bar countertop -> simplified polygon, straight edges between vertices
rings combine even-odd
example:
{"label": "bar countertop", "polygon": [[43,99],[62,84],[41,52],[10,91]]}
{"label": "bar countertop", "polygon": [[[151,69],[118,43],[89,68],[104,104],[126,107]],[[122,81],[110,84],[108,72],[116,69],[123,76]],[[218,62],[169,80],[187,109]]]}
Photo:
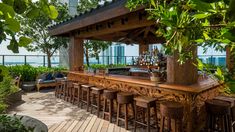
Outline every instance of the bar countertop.
{"label": "bar countertop", "polygon": [[191,85],[183,85],[164,83],[159,83],[153,82],[148,79],[142,77],[138,77],[119,75],[102,75],[87,73],[83,72],[71,71],[68,73],[74,74],[86,76],[95,77],[117,81],[130,83],[140,85],[155,87],[159,89],[166,89],[179,91],[183,92],[194,93],[200,93],[207,90],[215,87],[219,85],[219,83],[211,78],[203,79],[199,80],[198,83]]}

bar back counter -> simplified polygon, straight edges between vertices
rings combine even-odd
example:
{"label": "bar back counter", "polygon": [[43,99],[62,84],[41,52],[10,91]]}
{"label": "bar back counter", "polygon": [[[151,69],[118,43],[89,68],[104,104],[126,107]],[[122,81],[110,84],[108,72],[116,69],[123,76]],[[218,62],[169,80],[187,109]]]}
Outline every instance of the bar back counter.
{"label": "bar back counter", "polygon": [[153,82],[148,79],[140,77],[127,76],[121,75],[99,75],[88,73],[83,72],[71,71],[68,75],[68,79],[73,81],[77,81],[89,84],[108,89],[113,89],[118,90],[124,92],[130,92],[139,95],[154,97],[158,98],[158,104],[163,101],[176,101],[182,103],[184,106],[184,128],[189,132],[198,131],[202,128],[205,121],[205,113],[204,104],[205,100],[214,98],[214,97],[219,95],[221,88],[222,90],[222,85],[220,85],[214,80],[210,78],[204,79],[199,80],[197,84],[191,85],[180,85],[164,83],[159,83]]}

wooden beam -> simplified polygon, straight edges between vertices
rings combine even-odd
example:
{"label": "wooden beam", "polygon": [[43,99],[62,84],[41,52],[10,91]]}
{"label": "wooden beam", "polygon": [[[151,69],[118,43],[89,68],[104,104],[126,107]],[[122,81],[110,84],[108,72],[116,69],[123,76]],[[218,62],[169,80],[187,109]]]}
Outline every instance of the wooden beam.
{"label": "wooden beam", "polygon": [[[143,16],[143,19],[140,20],[137,14],[139,13],[132,13],[126,16],[119,17],[115,19],[112,20],[113,24],[112,27],[109,27],[108,24],[109,21],[101,22],[103,23],[98,23],[89,27],[90,30],[87,30],[87,28],[82,28],[84,29],[79,30],[78,35],[77,33],[76,37],[88,39],[91,37],[104,35],[113,33],[118,32],[130,30],[138,28],[147,27],[155,24],[154,21],[147,20],[147,16]],[[126,21],[124,22],[123,23],[123,18]]]}
{"label": "wooden beam", "polygon": [[70,71],[76,71],[80,69],[83,65],[84,52],[83,41],[82,39],[77,38],[73,36],[70,37],[69,53],[69,67]]}
{"label": "wooden beam", "polygon": [[[131,12],[131,11],[122,4],[118,5],[120,6],[111,7],[113,8],[107,10],[101,11],[98,13],[94,13],[94,12],[90,15],[84,18],[78,19],[74,18],[74,21],[68,22],[67,24],[63,25],[60,26],[49,30],[49,34],[52,36],[59,35],[71,32],[72,31],[85,27],[91,25],[108,20],[124,15],[125,15]],[[145,9],[143,8],[145,7],[140,7],[133,11],[141,10]]]}

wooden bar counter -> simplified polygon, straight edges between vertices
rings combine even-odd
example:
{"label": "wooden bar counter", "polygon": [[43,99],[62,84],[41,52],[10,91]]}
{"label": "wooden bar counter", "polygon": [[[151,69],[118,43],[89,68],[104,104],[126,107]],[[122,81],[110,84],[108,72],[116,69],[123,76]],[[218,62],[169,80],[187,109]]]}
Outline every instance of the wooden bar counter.
{"label": "wooden bar counter", "polygon": [[158,84],[153,82],[148,79],[143,78],[139,77],[128,76],[116,75],[108,75],[106,76],[90,74],[88,73],[71,71],[68,75],[68,79],[70,80],[82,82],[109,89],[113,89],[125,92],[129,92],[133,93],[137,95],[141,95],[155,97],[159,99],[159,102],[166,100],[181,102],[185,107],[184,126],[189,132],[194,131],[199,131],[203,125],[205,119],[204,100],[211,99],[218,95],[222,86],[218,84],[215,80],[209,78],[209,79],[200,80],[197,84],[185,86],[185,85],[168,84],[166,83]]}

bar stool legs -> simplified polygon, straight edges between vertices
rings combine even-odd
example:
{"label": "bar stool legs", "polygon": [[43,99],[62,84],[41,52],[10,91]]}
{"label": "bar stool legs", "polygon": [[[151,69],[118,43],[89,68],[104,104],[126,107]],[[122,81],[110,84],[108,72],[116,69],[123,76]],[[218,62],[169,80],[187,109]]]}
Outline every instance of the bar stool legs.
{"label": "bar stool legs", "polygon": [[[153,108],[154,110],[154,114],[155,124],[153,124],[157,126],[156,129],[158,129],[157,111],[156,106],[156,100],[158,100],[154,98],[141,96],[142,97],[138,97],[134,98],[135,102],[135,119],[134,126],[134,130],[135,132],[137,128],[137,124],[142,125],[147,127],[147,131],[150,132],[151,126],[150,117],[151,119],[150,113],[150,109]],[[137,109],[138,107],[143,109],[142,117],[143,121],[144,122],[140,122],[137,118],[138,118],[138,114],[140,114],[138,109]],[[146,112],[147,116],[147,123],[145,123],[145,110],[148,112]]]}
{"label": "bar stool legs", "polygon": [[160,132],[164,132],[165,130],[165,120],[167,117],[167,131],[172,131],[171,120],[174,120],[175,122],[174,127],[173,127],[175,132],[182,132],[183,130],[182,126],[183,124],[183,110],[184,108],[182,104],[176,102],[172,102],[168,101],[166,102],[164,102],[160,104],[161,123],[160,128]]}
{"label": "bar stool legs", "polygon": [[[82,109],[84,102],[87,106],[87,109],[86,107],[87,111],[89,111],[90,103],[90,90],[92,89],[89,89],[93,86],[89,85],[81,85],[81,89],[82,93],[81,92],[82,96],[81,99],[82,97],[81,102],[81,107]],[[86,92],[86,98],[84,101],[84,92]]]}
{"label": "bar stool legs", "polygon": [[[128,111],[128,105],[131,104],[133,104],[133,94],[129,93],[128,93],[121,92],[117,94],[117,101],[118,105],[117,112],[117,121],[116,123],[118,127],[119,123],[119,120],[124,121],[125,125],[125,128],[127,131],[128,127],[128,119],[129,121],[128,116],[129,116]],[[124,118],[121,118],[120,116],[121,110],[121,106],[123,105],[124,107]],[[133,114],[135,115],[134,109],[133,105],[132,106]]]}
{"label": "bar stool legs", "polygon": [[[92,87],[91,90],[91,112],[92,114],[93,107],[97,108],[97,115],[99,118],[100,108],[101,104],[100,106],[101,100],[101,94],[103,93],[103,89],[102,88]],[[96,106],[95,104],[96,101]]]}
{"label": "bar stool legs", "polygon": [[[109,117],[109,122],[112,122],[113,108],[113,102],[115,98],[116,100],[117,96],[117,91],[113,90],[104,90],[103,94],[104,96],[104,102],[103,115],[103,119],[105,119],[105,116],[108,115]],[[107,111],[106,108],[107,110],[107,102],[109,102],[109,107],[108,105],[109,109],[107,113]]]}

